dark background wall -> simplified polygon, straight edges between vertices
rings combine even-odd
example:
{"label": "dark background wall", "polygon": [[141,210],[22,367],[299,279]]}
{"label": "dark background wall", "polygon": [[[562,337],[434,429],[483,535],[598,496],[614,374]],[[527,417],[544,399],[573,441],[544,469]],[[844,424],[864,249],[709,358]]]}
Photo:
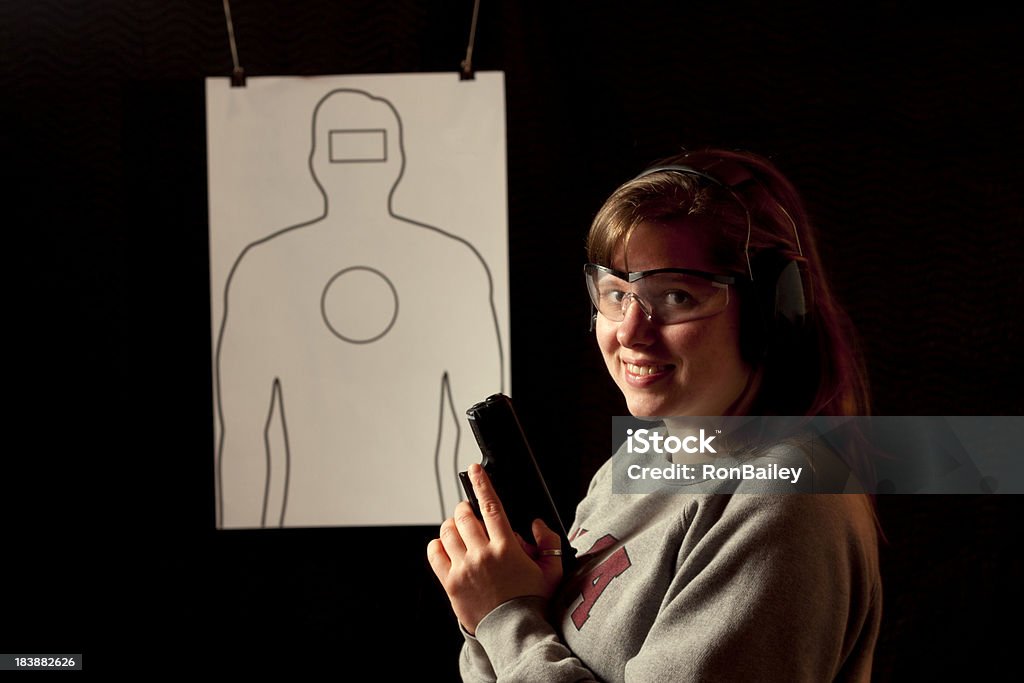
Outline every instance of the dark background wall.
{"label": "dark background wall", "polygon": [[[215,668],[322,664],[344,670],[362,661],[392,676],[454,678],[459,635],[423,555],[434,528],[322,529],[219,533],[213,530],[212,405],[203,78],[231,73],[221,2],[4,2],[0,19],[6,246],[9,438],[3,476],[4,540],[1,649],[5,652],[85,652],[89,669],[195,669],[199,658],[212,657]],[[771,156],[802,190],[821,231],[825,261],[864,341],[878,414],[1021,414],[1022,108],[1021,11],[983,3],[949,9],[921,2],[809,3],[525,3],[482,0],[475,54],[476,68],[506,72],[507,94],[513,387],[527,429],[568,515],[607,451],[610,415],[625,412],[587,332],[588,307],[578,278],[588,222],[611,189],[658,156],[703,144],[749,148]],[[877,657],[876,680],[1000,671],[1010,660],[1010,633],[995,624],[1020,606],[1019,496],[882,497],[886,615]],[[455,71],[464,54],[473,2],[236,2],[233,11],[242,64],[250,76]]]}

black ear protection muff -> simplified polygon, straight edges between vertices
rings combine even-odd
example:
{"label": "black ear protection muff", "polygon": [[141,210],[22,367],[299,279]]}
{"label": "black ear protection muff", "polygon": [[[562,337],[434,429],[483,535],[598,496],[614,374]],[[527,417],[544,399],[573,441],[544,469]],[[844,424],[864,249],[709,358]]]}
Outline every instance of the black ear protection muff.
{"label": "black ear protection muff", "polygon": [[743,201],[741,192],[754,184],[765,193],[790,221],[799,253],[802,258],[802,249],[796,224],[782,205],[766,190],[746,167],[736,162],[721,160],[713,165],[714,174],[687,166],[674,164],[654,166],[640,173],[634,180],[658,172],[668,171],[685,174],[710,183],[727,191],[745,212],[748,226],[747,239],[744,247],[749,281],[739,285],[741,300],[753,300],[753,305],[743,304],[741,316],[741,352],[747,362],[757,362],[768,356],[790,355],[802,348],[806,333],[807,323],[809,287],[805,287],[806,273],[801,267],[802,261],[795,260],[776,250],[762,250],[751,256],[749,246],[752,217],[747,203]]}

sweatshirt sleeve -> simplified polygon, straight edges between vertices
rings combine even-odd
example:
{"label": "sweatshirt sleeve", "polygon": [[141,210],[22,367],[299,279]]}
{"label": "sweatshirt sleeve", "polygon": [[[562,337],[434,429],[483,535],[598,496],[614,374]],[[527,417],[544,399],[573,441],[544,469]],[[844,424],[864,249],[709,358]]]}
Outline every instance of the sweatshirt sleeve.
{"label": "sweatshirt sleeve", "polygon": [[[497,680],[510,683],[543,681],[553,683],[565,683],[597,680],[558,637],[555,630],[544,616],[544,600],[533,597],[515,598],[498,606],[478,624],[476,632],[477,646],[482,645]],[[468,636],[461,666],[463,681],[495,680],[495,678],[472,678],[480,669],[471,670],[466,667],[466,649],[472,636]]]}
{"label": "sweatshirt sleeve", "polygon": [[492,683],[496,682],[496,676],[486,653],[477,638],[464,629],[460,623],[460,630],[464,638],[464,642],[459,659],[459,667],[462,680],[466,683]]}

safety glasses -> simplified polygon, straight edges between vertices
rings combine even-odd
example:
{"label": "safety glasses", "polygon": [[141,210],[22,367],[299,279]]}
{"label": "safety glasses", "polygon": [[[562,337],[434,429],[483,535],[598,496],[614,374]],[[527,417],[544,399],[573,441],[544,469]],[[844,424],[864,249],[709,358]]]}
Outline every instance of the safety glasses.
{"label": "safety glasses", "polygon": [[666,268],[633,272],[623,272],[589,262],[584,269],[587,288],[593,305],[604,317],[616,322],[622,321],[633,302],[637,303],[648,320],[663,325],[670,325],[709,317],[724,311],[728,305],[730,287],[737,279],[733,276],[709,273],[692,269]]}

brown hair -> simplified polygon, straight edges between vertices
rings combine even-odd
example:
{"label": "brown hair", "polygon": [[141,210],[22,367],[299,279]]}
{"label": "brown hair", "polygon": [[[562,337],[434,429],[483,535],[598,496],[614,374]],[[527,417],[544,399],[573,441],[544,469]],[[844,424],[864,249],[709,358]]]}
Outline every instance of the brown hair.
{"label": "brown hair", "polygon": [[[762,371],[762,383],[753,409],[762,414],[815,415],[869,415],[870,409],[866,375],[849,320],[829,288],[816,245],[815,231],[797,190],[770,161],[754,153],[707,148],[669,157],[654,166],[685,165],[686,171],[656,171],[642,174],[616,189],[596,214],[587,239],[588,260],[608,267],[617,245],[627,244],[634,230],[644,222],[677,223],[688,217],[711,218],[699,223],[716,225],[715,256],[722,268],[740,276],[739,290],[742,309],[741,344],[746,359]],[[778,259],[797,262],[801,271],[807,312],[806,325],[799,342],[763,347],[760,336],[772,333],[760,328],[774,321],[763,321],[758,302],[766,296],[773,302],[775,281],[769,282],[772,292],[760,291],[766,278],[756,264]]]}

